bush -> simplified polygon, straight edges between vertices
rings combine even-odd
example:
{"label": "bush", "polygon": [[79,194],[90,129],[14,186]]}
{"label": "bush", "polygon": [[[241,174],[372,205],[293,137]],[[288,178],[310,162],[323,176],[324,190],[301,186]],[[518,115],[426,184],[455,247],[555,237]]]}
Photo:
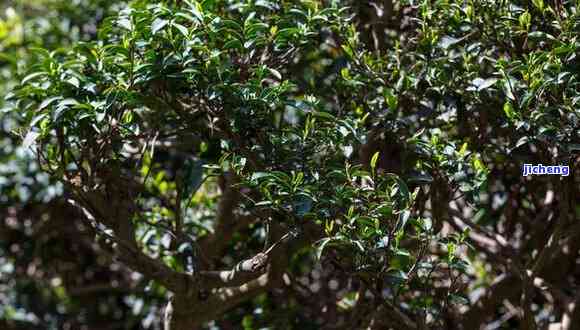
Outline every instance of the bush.
{"label": "bush", "polygon": [[[496,322],[510,328],[535,329],[558,323],[568,328],[580,320],[580,310],[568,307],[575,299],[578,224],[578,151],[580,147],[578,131],[578,9],[575,2],[463,1],[385,1],[366,4],[329,1],[136,1],[102,24],[95,39],[52,50],[37,49],[20,84],[7,98],[26,124],[23,146],[33,148],[38,167],[65,186],[65,197],[89,226],[84,229],[108,253],[152,283],[157,293],[170,298],[165,311],[165,329],[189,329],[205,325],[284,328],[473,329]],[[531,163],[572,166],[569,177],[521,177],[522,165]]]}

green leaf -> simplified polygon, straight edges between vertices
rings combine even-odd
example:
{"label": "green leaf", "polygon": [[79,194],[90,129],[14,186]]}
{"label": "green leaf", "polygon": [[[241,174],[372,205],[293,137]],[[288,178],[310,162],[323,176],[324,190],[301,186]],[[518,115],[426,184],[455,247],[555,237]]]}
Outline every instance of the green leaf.
{"label": "green leaf", "polygon": [[22,79],[21,84],[24,85],[27,83],[36,79],[43,76],[47,76],[48,74],[48,73],[43,71],[41,72],[35,72],[30,74],[26,76]]}
{"label": "green leaf", "polygon": [[533,5],[539,10],[542,11],[544,10],[544,7],[545,5],[543,0],[532,0]]}
{"label": "green leaf", "polygon": [[462,41],[462,39],[458,39],[453,37],[447,36],[443,36],[439,42],[439,47],[444,48],[442,49],[447,49],[456,44]]}
{"label": "green leaf", "polygon": [[479,78],[475,78],[471,83],[476,89],[477,91],[481,91],[493,86],[498,80],[497,78],[489,78],[485,79]]}
{"label": "green leaf", "polygon": [[199,23],[199,19],[197,18],[195,18],[188,14],[179,12],[181,13],[178,13],[174,15],[177,17],[181,17],[191,22],[198,23]]}
{"label": "green leaf", "polygon": [[514,91],[516,80],[510,77],[506,76],[503,80],[503,88],[504,92],[508,98],[512,101],[516,101],[516,98],[514,94]]}
{"label": "green leaf", "polygon": [[375,172],[376,166],[379,156],[379,152],[375,152],[371,159],[370,164],[373,174]]}
{"label": "green leaf", "polygon": [[383,204],[378,207],[377,207],[376,211],[380,214],[385,217],[390,217],[393,213],[393,209],[391,205],[387,204]]}
{"label": "green leaf", "polygon": [[350,58],[353,58],[354,56],[354,54],[352,48],[348,45],[341,45],[341,47]]}
{"label": "green leaf", "polygon": [[268,68],[268,69],[272,74],[275,77],[279,80],[282,80],[282,76],[280,72],[272,68]]}
{"label": "green leaf", "polygon": [[529,30],[531,22],[531,14],[527,10],[521,14],[518,20],[521,28],[527,30]]}
{"label": "green leaf", "polygon": [[29,127],[33,127],[37,124],[43,119],[47,117],[49,115],[45,112],[35,116],[31,121],[29,125]]}
{"label": "green leaf", "polygon": [[390,174],[388,175],[395,179],[396,184],[394,188],[391,192],[391,197],[395,197],[396,196],[399,200],[405,204],[409,204],[411,200],[411,195],[408,187],[406,183],[397,176],[395,175]]}
{"label": "green leaf", "polygon": [[317,111],[313,112],[313,115],[319,118],[331,121],[335,121],[336,119],[333,115],[327,112]]}
{"label": "green leaf", "polygon": [[188,29],[184,26],[178,23],[173,22],[172,25],[174,27],[185,37],[188,38],[189,34],[189,33]]}
{"label": "green leaf", "polygon": [[165,27],[169,22],[169,21],[164,19],[158,18],[157,18],[152,22],[151,29],[153,35],[154,35],[159,31]]}
{"label": "green leaf", "polygon": [[512,103],[508,101],[504,103],[503,109],[504,113],[510,122],[512,122],[517,118],[517,114],[513,107]]}
{"label": "green leaf", "polygon": [[407,179],[409,183],[425,184],[429,184],[433,182],[433,178],[430,174],[426,173],[415,173],[417,174],[410,175]]}
{"label": "green leaf", "polygon": [[550,34],[540,31],[536,31],[528,33],[528,37],[531,39],[540,40],[545,40],[556,41],[556,38]]}
{"label": "green leaf", "polygon": [[123,28],[130,31],[133,29],[132,24],[130,19],[126,17],[120,17],[116,22],[116,24],[122,28]]}
{"label": "green leaf", "polygon": [[201,4],[196,1],[192,3],[190,3],[190,9],[189,11],[197,18],[199,22],[203,22],[203,9],[201,5]]}
{"label": "green leaf", "polygon": [[332,239],[334,238],[326,237],[317,242],[318,245],[316,249],[316,258],[319,262],[321,260],[322,254],[327,244],[334,240]]}
{"label": "green leaf", "polygon": [[243,46],[240,40],[236,39],[232,39],[230,40],[224,44],[224,49],[234,49],[239,50],[243,49]]}
{"label": "green leaf", "polygon": [[388,88],[387,90],[386,88],[383,94],[384,94],[385,101],[386,101],[389,108],[390,109],[394,111],[397,109],[398,105],[398,98],[394,93],[392,89]]}
{"label": "green leaf", "polygon": [[397,223],[397,230],[404,230],[410,218],[411,212],[408,210],[404,210],[403,212],[399,214],[399,219]]}
{"label": "green leaf", "polygon": [[53,103],[58,100],[62,99],[62,97],[58,96],[54,97],[52,97],[45,100],[39,105],[38,109],[39,111],[44,109],[46,108]]}

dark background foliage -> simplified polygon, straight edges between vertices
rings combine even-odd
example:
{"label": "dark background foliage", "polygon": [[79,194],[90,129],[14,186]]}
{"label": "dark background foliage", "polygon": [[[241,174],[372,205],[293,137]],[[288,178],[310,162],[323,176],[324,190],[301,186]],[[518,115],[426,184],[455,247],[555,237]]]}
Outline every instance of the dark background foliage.
{"label": "dark background foliage", "polygon": [[[578,258],[580,229],[578,52],[579,10],[577,1],[226,1],[72,1],[40,0],[2,2],[0,17],[0,233],[0,327],[10,329],[168,329],[319,329],[572,329],[580,323]],[[571,166],[569,176],[521,176],[524,163]]]}

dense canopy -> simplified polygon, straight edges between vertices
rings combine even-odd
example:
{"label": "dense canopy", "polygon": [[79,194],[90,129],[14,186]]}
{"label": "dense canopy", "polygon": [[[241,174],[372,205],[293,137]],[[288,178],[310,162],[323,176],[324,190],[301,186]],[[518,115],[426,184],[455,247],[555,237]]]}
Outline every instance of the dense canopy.
{"label": "dense canopy", "polygon": [[[574,329],[580,322],[580,184],[579,2],[570,0],[544,1],[407,0],[359,1],[318,0],[286,1],[247,0],[163,1],[35,0],[0,3],[0,266],[0,328],[13,329],[469,329]],[[568,169],[561,175],[525,175],[536,164]]]}

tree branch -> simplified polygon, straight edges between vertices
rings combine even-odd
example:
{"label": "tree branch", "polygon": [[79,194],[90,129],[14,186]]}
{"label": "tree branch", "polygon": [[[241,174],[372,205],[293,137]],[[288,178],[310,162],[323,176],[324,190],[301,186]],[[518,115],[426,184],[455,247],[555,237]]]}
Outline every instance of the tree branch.
{"label": "tree branch", "polygon": [[[216,223],[214,233],[208,236],[200,242],[201,251],[204,257],[209,261],[218,256],[222,255],[223,251],[229,242],[232,236],[238,228],[240,223],[233,220],[237,218],[234,213],[234,209],[239,201],[240,194],[235,185],[237,179],[232,173],[226,173],[223,178],[224,182],[221,184],[223,193],[220,198],[215,223]],[[241,217],[238,219],[246,219]]]}
{"label": "tree branch", "polygon": [[521,291],[521,283],[519,277],[512,275],[505,275],[501,277],[487,289],[480,299],[463,315],[463,329],[469,330],[474,329],[479,329],[481,324],[485,322],[487,317],[493,315],[493,311],[499,306],[503,300],[515,298]]}
{"label": "tree branch", "polygon": [[417,330],[418,328],[415,322],[405,314],[396,307],[386,300],[381,306],[379,306],[373,314],[369,325],[369,329],[391,329],[389,328],[404,330]]}
{"label": "tree branch", "polygon": [[168,289],[174,292],[182,292],[191,290],[196,284],[193,276],[175,271],[160,261],[147,256],[134,245],[110,233],[99,225],[92,213],[75,201],[73,200],[68,200],[70,204],[80,209],[84,214],[93,229],[100,235],[117,245],[112,249],[117,252],[118,258],[126,265],[133,270],[141,273],[163,285]]}
{"label": "tree branch", "polygon": [[204,289],[209,290],[214,288],[241,285],[255,278],[264,273],[268,259],[267,253],[259,253],[252,258],[241,261],[230,270],[220,271],[201,271],[200,274]]}

